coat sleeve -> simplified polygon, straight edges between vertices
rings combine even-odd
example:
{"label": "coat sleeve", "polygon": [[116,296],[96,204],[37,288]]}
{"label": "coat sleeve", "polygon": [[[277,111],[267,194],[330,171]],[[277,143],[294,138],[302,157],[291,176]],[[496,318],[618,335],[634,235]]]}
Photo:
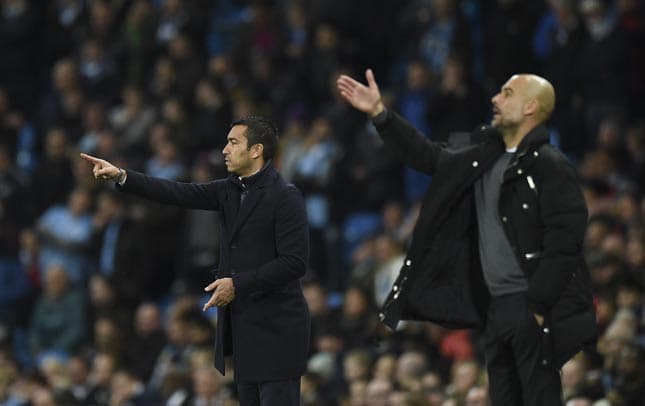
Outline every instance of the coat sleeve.
{"label": "coat sleeve", "polygon": [[548,163],[549,170],[548,175],[542,178],[539,193],[540,214],[543,230],[543,239],[542,243],[543,255],[529,282],[528,298],[534,311],[540,314],[546,314],[559,298],[573,274],[580,266],[582,248],[587,222],[587,211],[586,204],[577,180],[577,176],[572,166],[562,158],[559,162],[553,161]]}
{"label": "coat sleeve", "polygon": [[429,174],[433,174],[436,170],[443,144],[432,142],[423,135],[408,122],[395,112],[386,109],[382,116],[377,116],[374,120],[375,127],[383,140],[388,150],[398,159],[406,165],[421,172]]}
{"label": "coat sleeve", "polygon": [[127,193],[133,194],[155,202],[177,206],[189,209],[220,210],[220,205],[217,190],[217,183],[223,181],[216,181],[205,183],[188,183],[172,181],[148,176],[132,170],[127,170],[127,177],[125,183],[121,186],[117,184],[117,189]]}
{"label": "coat sleeve", "polygon": [[233,277],[236,295],[244,296],[263,291],[279,289],[287,284],[304,276],[308,262],[309,248],[309,237],[308,226],[303,199],[299,191],[291,185],[284,194],[276,209],[276,218],[274,230],[274,235],[277,253],[274,259],[252,271],[236,273]]}

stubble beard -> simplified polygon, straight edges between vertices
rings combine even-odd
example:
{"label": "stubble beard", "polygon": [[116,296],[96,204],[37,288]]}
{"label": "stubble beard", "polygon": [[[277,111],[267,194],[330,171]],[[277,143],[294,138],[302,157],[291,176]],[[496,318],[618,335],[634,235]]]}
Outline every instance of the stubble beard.
{"label": "stubble beard", "polygon": [[518,129],[519,125],[518,123],[510,122],[508,120],[504,120],[501,115],[497,117],[497,119],[493,118],[491,121],[491,126],[499,131],[503,139],[513,138]]}

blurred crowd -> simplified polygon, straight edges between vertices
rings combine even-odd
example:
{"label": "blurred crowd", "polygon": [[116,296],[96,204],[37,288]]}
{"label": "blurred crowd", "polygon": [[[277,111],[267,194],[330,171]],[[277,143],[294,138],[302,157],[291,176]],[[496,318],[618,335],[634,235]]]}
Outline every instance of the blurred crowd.
{"label": "blurred crowd", "polygon": [[400,165],[388,155],[369,120],[341,101],[333,88],[339,73],[361,78],[367,66],[373,69],[388,103],[434,141],[445,141],[451,133],[468,131],[491,118],[490,98],[514,72],[542,74],[556,86],[557,105],[549,125],[552,140],[578,168],[591,216],[584,246],[592,278],[599,326],[599,343],[565,364],[561,374],[567,406],[606,405],[642,405],[645,391],[645,8],[639,0],[299,0],[0,0],[0,406],[99,405],[236,405],[232,370],[223,377],[212,368],[215,311],[200,312],[204,289],[218,260],[218,214],[211,212],[182,210],[130,198],[93,179],[90,165],[77,158],[79,150],[164,179],[199,182],[226,176],[221,152],[231,120],[252,114],[270,117],[281,130],[280,152],[274,163],[305,195],[312,249],[309,272],[302,284],[313,319],[309,367],[301,383],[304,406],[487,405],[487,388],[480,331],[450,331],[429,323],[405,322],[393,333],[377,322],[376,314],[400,268],[424,191],[432,178]]}

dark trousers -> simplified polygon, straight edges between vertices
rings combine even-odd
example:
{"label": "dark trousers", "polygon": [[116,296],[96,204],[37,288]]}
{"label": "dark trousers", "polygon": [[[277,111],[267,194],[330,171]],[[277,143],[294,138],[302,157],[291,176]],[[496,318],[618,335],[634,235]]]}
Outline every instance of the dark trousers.
{"label": "dark trousers", "polygon": [[486,343],[485,353],[489,378],[489,391],[493,406],[528,405],[542,406],[563,405],[560,372],[552,365],[551,340],[548,324],[539,326],[527,302],[525,292],[491,298],[485,335]]}
{"label": "dark trousers", "polygon": [[237,382],[238,398],[241,406],[300,406],[300,378],[288,380],[261,382]]}

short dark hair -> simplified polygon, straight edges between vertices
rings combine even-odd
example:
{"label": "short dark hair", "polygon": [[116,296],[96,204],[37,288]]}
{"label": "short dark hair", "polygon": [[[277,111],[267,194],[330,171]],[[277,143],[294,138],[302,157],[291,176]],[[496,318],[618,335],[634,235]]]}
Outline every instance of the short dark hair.
{"label": "short dark hair", "polygon": [[247,148],[250,149],[250,147],[256,144],[263,144],[263,157],[265,161],[272,160],[276,152],[278,141],[278,133],[276,128],[270,120],[259,116],[248,116],[243,118],[236,120],[231,124],[231,128],[238,125],[242,125],[247,127],[245,134],[248,141]]}

